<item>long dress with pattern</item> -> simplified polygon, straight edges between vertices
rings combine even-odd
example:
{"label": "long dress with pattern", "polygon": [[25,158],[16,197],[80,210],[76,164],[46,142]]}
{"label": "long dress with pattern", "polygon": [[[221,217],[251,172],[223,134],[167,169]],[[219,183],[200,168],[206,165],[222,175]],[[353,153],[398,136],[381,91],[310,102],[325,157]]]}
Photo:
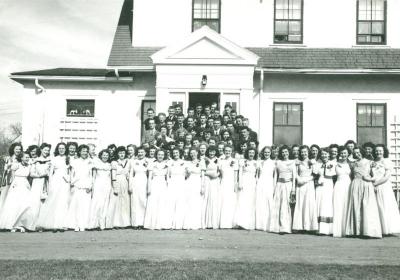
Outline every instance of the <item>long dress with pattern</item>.
{"label": "long dress with pattern", "polygon": [[220,202],[221,204],[220,178],[218,175],[218,164],[219,160],[216,158],[211,159],[206,159],[205,164],[206,164],[205,177],[205,186],[208,191],[208,195],[205,198],[205,227],[208,228],[218,229],[220,220]]}
{"label": "long dress with pattern", "polygon": [[91,200],[92,174],[93,163],[91,159],[78,158],[71,161],[71,165],[73,170],[73,175],[72,184],[73,186],[71,190],[72,192],[70,204],[67,215],[65,223],[65,228],[78,229],[83,230],[88,228],[90,207]]}
{"label": "long dress with pattern", "polygon": [[147,178],[148,166],[149,164],[145,158],[143,159],[132,159],[130,163],[130,186],[131,194],[130,196],[131,200],[131,225],[134,227],[143,227],[144,223],[145,214],[147,201],[147,188],[148,176]]}
{"label": "long dress with pattern", "polygon": [[255,214],[256,222],[255,227],[257,230],[268,231],[270,228],[271,215],[273,208],[273,203],[274,185],[275,187],[274,179],[275,161],[270,159],[264,160],[259,163],[260,176],[259,177],[256,188],[256,203]]}
{"label": "long dress with pattern", "polygon": [[256,186],[257,184],[256,175],[258,167],[257,161],[253,160],[245,160],[241,162],[240,167],[242,169],[241,176],[243,177],[239,178],[242,189],[238,191],[238,199],[235,216],[235,221],[236,225],[244,229],[251,230],[255,230],[256,194]]}
{"label": "long dress with pattern", "polygon": [[93,187],[91,204],[90,209],[89,224],[89,228],[97,228],[104,229],[106,226],[106,221],[109,204],[110,196],[112,194],[111,173],[111,164],[107,162],[105,163],[101,161],[96,161],[94,165],[94,180]]}
{"label": "long dress with pattern", "polygon": [[333,200],[333,207],[334,211],[333,216],[333,237],[342,237],[346,235],[346,223],[349,199],[350,197],[351,171],[349,163],[345,162],[337,162],[336,168],[337,180],[334,187]]}
{"label": "long dress with pattern", "polygon": [[367,159],[362,159],[353,163],[352,171],[354,178],[350,186],[350,195],[348,213],[346,227],[346,235],[369,236],[367,237],[382,238],[382,229],[379,214],[378,206],[373,184],[364,180],[363,181],[363,176],[371,176],[371,162]]}
{"label": "long dress with pattern", "polygon": [[203,205],[204,197],[201,193],[202,183],[202,179],[201,175],[205,168],[202,161],[197,161],[193,162],[186,162],[187,174],[188,172],[189,176],[186,181],[186,191],[185,189],[186,197],[186,208],[183,226],[183,229],[201,229],[203,226],[203,222],[202,209]]}
{"label": "long dress with pattern", "polygon": [[[378,186],[377,187],[376,194],[379,214],[381,222],[382,230],[382,234],[387,235],[398,233],[400,233],[400,217],[399,210],[394,194],[390,178],[386,182]],[[391,173],[392,167],[392,162],[388,159],[384,159],[381,161],[377,161],[372,164],[372,172],[374,179],[378,180],[384,177],[386,172]]]}
{"label": "long dress with pattern", "polygon": [[220,188],[221,192],[220,208],[220,228],[225,229],[233,228],[234,224],[234,219],[235,211],[237,200],[237,196],[235,190],[235,172],[237,172],[239,167],[237,160],[231,157],[229,158],[224,158],[219,161],[219,169],[221,173],[221,184]]}
{"label": "long dress with pattern", "polygon": [[274,194],[274,205],[271,218],[271,224],[270,231],[278,233],[291,233],[292,221],[290,199],[291,192],[295,178],[293,178],[293,174],[295,174],[295,170],[296,166],[294,161],[290,160],[288,161],[284,161],[278,160],[276,163],[277,182]]}
{"label": "long dress with pattern", "polygon": [[37,228],[50,229],[63,229],[65,226],[65,219],[67,215],[71,194],[70,179],[71,181],[71,168],[66,163],[66,156],[56,156],[51,163],[52,167],[49,179],[49,183],[48,196],[41,208],[37,224]]}
{"label": "long dress with pattern", "polygon": [[110,221],[111,227],[123,228],[131,225],[130,210],[129,180],[129,168],[130,168],[128,159],[124,161],[118,160],[111,163],[113,171],[115,169],[115,178],[114,185],[113,194],[110,195],[110,206],[114,209],[110,212],[114,214],[107,219],[111,219]]}
{"label": "long dress with pattern", "polygon": [[172,217],[172,221],[171,228],[176,229],[183,229],[185,213],[186,211],[186,183],[185,179],[186,171],[186,164],[184,160],[179,159],[177,160],[171,160],[169,163],[169,170],[168,187],[167,194],[168,192],[167,201],[167,206],[165,210]]}
{"label": "long dress with pattern", "polygon": [[337,174],[335,169],[336,163],[331,161],[329,161],[325,163],[321,162],[319,166],[319,184],[316,188],[316,202],[318,222],[318,233],[325,235],[331,235],[333,232],[333,188],[334,184],[333,181],[333,177]]}
{"label": "long dress with pattern", "polygon": [[167,203],[166,197],[167,191],[167,182],[166,178],[168,173],[168,165],[166,161],[159,162],[157,161],[149,165],[149,170],[152,174],[151,178],[149,178],[150,182],[150,194],[148,197],[145,218],[144,223],[144,227],[148,229],[162,229],[169,224],[171,217],[166,216],[165,210]]}
{"label": "long dress with pattern", "polygon": [[48,186],[49,182],[50,164],[50,158],[39,157],[36,162],[32,165],[31,172],[30,176],[33,178],[32,183],[30,195],[30,201],[31,205],[27,214],[27,218],[24,222],[25,224],[25,228],[31,231],[35,231],[36,226],[43,203],[42,197],[45,192],[47,193]]}
{"label": "long dress with pattern", "polygon": [[21,221],[25,220],[26,215],[29,210],[30,206],[30,189],[31,187],[28,180],[28,177],[30,173],[30,166],[25,166],[20,163],[14,163],[11,168],[13,175],[13,179],[9,187],[7,197],[2,208],[0,215],[0,229],[5,229],[10,230],[16,227],[25,226],[25,224]]}
{"label": "long dress with pattern", "polygon": [[297,167],[297,175],[296,198],[296,203],[293,218],[293,230],[303,231],[314,231],[318,230],[318,224],[316,202],[314,179],[312,172],[313,172],[313,166],[312,161],[308,160],[299,161]]}

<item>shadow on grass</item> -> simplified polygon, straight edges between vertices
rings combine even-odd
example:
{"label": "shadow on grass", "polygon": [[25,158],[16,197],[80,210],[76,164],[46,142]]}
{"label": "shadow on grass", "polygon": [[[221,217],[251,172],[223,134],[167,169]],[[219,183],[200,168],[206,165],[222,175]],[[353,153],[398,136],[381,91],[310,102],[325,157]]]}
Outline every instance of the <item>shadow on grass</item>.
{"label": "shadow on grass", "polygon": [[21,261],[5,260],[0,262],[0,279],[396,279],[400,279],[400,266],[372,266],[338,265],[289,264],[277,263],[249,263],[243,262],[235,263],[208,261],[166,261],[161,262],[112,260],[98,261],[55,260],[49,261]]}

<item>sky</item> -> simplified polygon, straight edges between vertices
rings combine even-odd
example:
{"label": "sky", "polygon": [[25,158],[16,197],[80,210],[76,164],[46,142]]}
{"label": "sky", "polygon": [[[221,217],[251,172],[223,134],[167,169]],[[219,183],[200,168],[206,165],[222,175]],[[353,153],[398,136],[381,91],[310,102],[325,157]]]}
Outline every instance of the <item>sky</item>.
{"label": "sky", "polygon": [[108,57],[122,6],[124,0],[0,0],[0,128],[22,120],[22,102],[23,86],[9,79],[9,74],[15,72],[62,67],[97,68],[104,68],[107,64]]}

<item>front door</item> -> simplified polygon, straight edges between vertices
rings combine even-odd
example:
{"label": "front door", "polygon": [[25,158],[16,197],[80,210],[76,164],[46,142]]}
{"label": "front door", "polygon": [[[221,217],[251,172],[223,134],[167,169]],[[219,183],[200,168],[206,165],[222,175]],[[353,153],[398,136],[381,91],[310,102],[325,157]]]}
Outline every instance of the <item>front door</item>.
{"label": "front door", "polygon": [[189,107],[195,108],[196,106],[196,104],[200,104],[204,107],[206,105],[210,105],[214,102],[216,102],[218,106],[219,109],[220,107],[220,93],[214,93],[196,92],[193,92],[189,93]]}

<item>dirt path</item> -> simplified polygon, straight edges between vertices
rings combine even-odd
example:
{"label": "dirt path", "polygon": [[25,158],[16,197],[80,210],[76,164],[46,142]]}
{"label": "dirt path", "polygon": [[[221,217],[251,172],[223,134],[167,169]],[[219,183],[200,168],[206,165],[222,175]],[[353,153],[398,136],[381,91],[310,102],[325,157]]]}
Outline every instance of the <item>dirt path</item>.
{"label": "dirt path", "polygon": [[25,260],[52,259],[96,260],[113,259],[138,260],[214,260],[234,262],[239,261],[326,264],[332,263],[341,264],[373,264],[400,265],[400,237],[392,237],[376,240],[353,239],[349,238],[337,239],[336,238],[294,234],[290,235],[279,235],[260,232],[252,232],[236,230],[175,231],[149,231],[115,230],[113,231],[76,233],[72,232],[58,233],[33,233],[27,234],[13,233],[0,233],[0,259]]}

